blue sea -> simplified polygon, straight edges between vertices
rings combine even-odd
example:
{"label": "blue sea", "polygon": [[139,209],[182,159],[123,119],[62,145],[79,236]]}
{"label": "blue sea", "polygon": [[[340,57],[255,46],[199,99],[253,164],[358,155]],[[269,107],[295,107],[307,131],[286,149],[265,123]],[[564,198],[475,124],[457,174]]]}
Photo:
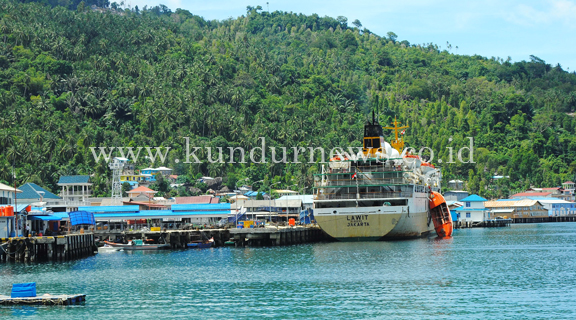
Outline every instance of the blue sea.
{"label": "blue sea", "polygon": [[76,261],[62,263],[0,264],[0,294],[9,295],[12,283],[36,282],[38,295],[87,293],[87,302],[77,306],[46,306],[30,307],[0,306],[0,318],[61,319],[296,319],[322,318],[329,319],[576,319],[576,223],[546,223],[542,224],[520,224],[502,228],[468,229],[455,230],[453,238],[442,240],[433,238],[385,242],[332,242],[269,248],[220,248],[151,252],[111,252]]}

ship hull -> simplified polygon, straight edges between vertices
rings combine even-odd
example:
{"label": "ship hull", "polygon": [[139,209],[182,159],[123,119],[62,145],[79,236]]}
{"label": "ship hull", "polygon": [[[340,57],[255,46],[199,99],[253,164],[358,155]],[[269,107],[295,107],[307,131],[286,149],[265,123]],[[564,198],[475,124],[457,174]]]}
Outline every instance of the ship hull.
{"label": "ship hull", "polygon": [[433,224],[430,219],[427,211],[415,212],[409,212],[406,207],[400,209],[396,209],[396,212],[383,212],[384,207],[370,207],[368,208],[352,208],[338,209],[336,214],[323,214],[320,212],[315,217],[318,224],[328,235],[337,240],[342,241],[370,241],[383,240],[410,239],[428,236],[433,229]]}

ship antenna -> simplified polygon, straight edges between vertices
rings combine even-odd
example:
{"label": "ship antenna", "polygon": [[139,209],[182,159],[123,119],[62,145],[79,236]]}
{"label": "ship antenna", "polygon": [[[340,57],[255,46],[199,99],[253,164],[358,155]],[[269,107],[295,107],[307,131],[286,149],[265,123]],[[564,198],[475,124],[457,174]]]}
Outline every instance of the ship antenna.
{"label": "ship antenna", "polygon": [[374,109],[372,113],[373,119],[373,123],[371,124],[376,125],[375,118],[375,114]]}

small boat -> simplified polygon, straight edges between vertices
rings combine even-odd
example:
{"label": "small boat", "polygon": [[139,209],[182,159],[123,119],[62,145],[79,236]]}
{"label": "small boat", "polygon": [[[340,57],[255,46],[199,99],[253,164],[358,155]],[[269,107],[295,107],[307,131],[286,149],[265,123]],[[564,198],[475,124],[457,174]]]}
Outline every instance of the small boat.
{"label": "small boat", "polygon": [[98,247],[98,252],[111,252],[118,251],[122,250],[122,248],[114,247],[110,245],[106,244],[102,244],[104,245]]}
{"label": "small boat", "polygon": [[187,247],[192,248],[199,248],[197,249],[205,248],[209,248],[213,246],[214,242],[214,238],[212,237],[211,239],[207,240],[196,240],[191,242],[187,244]]}
{"label": "small boat", "polygon": [[453,230],[453,224],[451,216],[450,211],[443,196],[437,192],[431,191],[429,200],[431,217],[434,224],[435,230],[439,238],[446,238],[451,237]]}
{"label": "small boat", "polygon": [[137,250],[156,250],[169,247],[169,244],[150,244],[146,243],[145,244],[143,240],[131,240],[128,244],[114,243],[115,242],[104,241],[106,245],[119,249],[123,249],[124,251]]}

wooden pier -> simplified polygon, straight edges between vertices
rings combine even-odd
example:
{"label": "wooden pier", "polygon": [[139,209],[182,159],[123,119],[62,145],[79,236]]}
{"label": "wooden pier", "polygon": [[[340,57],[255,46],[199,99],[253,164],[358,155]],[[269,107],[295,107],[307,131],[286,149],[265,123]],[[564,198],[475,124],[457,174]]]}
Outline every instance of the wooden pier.
{"label": "wooden pier", "polygon": [[121,238],[126,242],[132,239],[152,239],[156,242],[163,243],[169,243],[172,249],[186,248],[187,244],[196,239],[207,239],[214,238],[214,247],[224,246],[227,241],[234,241],[236,246],[249,246],[284,245],[313,242],[323,239],[324,235],[319,227],[312,226],[300,227],[281,227],[251,228],[213,229],[191,230],[142,231],[132,231],[114,232],[96,231],[95,235],[103,239],[115,240]]}
{"label": "wooden pier", "polygon": [[35,297],[15,298],[11,298],[10,296],[6,296],[0,295],[0,305],[72,305],[84,303],[86,299],[86,294],[68,295],[54,295],[46,294],[44,295]]}
{"label": "wooden pier", "polygon": [[501,227],[505,227],[510,226],[511,223],[513,223],[512,219],[493,219],[491,220],[486,220],[481,222],[477,221],[478,222],[466,221],[454,221],[453,225],[455,229],[470,228],[476,228]]}
{"label": "wooden pier", "polygon": [[566,215],[562,216],[551,216],[547,217],[515,218],[513,219],[513,223],[535,223],[556,222],[576,222],[576,215]]}
{"label": "wooden pier", "polygon": [[223,246],[225,242],[230,240],[230,234],[228,229],[204,229],[200,230],[176,230],[154,231],[122,231],[110,232],[97,230],[94,234],[102,240],[108,240],[113,241],[117,239],[123,239],[125,243],[133,239],[152,239],[156,243],[165,243],[170,244],[170,247],[174,249],[186,248],[186,245],[193,240],[214,238],[214,246]]}
{"label": "wooden pier", "polygon": [[0,262],[25,262],[48,261],[65,261],[89,256],[95,254],[97,251],[94,240],[94,234],[70,234],[72,235],[33,237],[0,238]]}
{"label": "wooden pier", "polygon": [[260,228],[245,228],[231,229],[230,233],[234,240],[235,246],[239,247],[250,246],[274,246],[300,244],[320,241],[326,238],[320,227],[280,227],[276,228],[272,227]]}

